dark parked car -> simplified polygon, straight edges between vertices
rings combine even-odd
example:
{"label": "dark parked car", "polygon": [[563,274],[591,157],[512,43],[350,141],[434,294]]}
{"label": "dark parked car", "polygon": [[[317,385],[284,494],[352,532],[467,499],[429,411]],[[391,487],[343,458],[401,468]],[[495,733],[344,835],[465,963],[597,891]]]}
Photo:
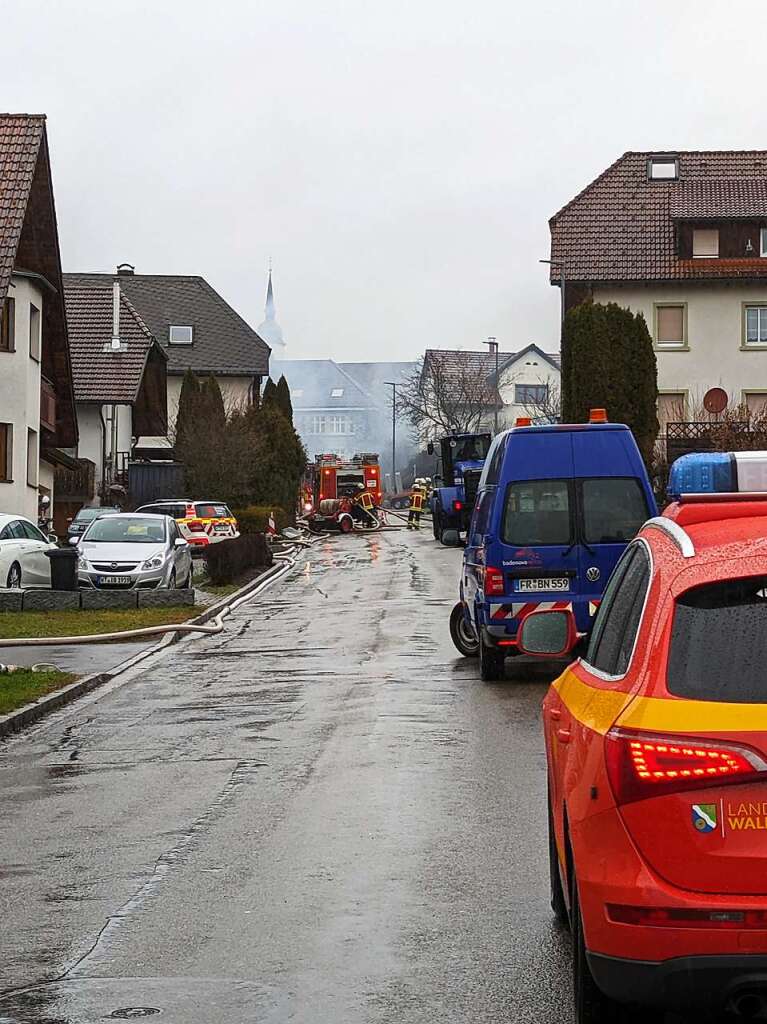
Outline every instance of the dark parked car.
{"label": "dark parked car", "polygon": [[104,515],[111,515],[119,513],[120,509],[116,507],[82,507],[68,525],[67,535],[69,540],[80,537],[90,523]]}

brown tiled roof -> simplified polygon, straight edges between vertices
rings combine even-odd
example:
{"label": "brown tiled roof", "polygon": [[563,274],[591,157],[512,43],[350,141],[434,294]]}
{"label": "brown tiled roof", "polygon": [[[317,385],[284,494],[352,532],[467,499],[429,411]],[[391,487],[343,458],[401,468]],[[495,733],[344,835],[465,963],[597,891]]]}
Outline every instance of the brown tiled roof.
{"label": "brown tiled roof", "polygon": [[[552,261],[562,261],[567,281],[613,281],[672,280],[696,276],[738,277],[731,263],[740,261],[721,260],[705,274],[689,261],[679,260],[675,254],[675,227],[673,217],[742,216],[767,217],[767,151],[704,151],[676,153],[679,165],[678,180],[648,180],[647,161],[654,153],[627,152],[550,219]],[[767,260],[751,264],[749,276],[767,277]],[[553,282],[559,279],[558,267],[550,268]],[[671,213],[675,210],[694,209],[695,213]],[[732,213],[732,209],[748,209],[748,213]],[[729,212],[721,212],[729,202]]]}
{"label": "brown tiled roof", "polygon": [[14,266],[44,130],[45,118],[41,115],[23,115],[0,114],[0,304],[4,300]]}
{"label": "brown tiled roof", "polygon": [[154,345],[165,358],[151,333],[125,294],[121,292],[120,321],[120,338],[126,348],[125,352],[109,351],[112,336],[113,292],[111,284],[80,287],[66,284],[65,299],[76,402],[88,402],[133,404],[137,399],[149,353]]}
{"label": "brown tiled roof", "polygon": [[[494,385],[495,365],[495,356],[488,351],[479,352],[475,351],[427,349],[424,358],[424,372],[429,364],[437,364],[439,374],[449,384],[453,379],[457,385],[468,377],[473,376],[487,380],[487,402],[491,404],[499,401],[500,397]],[[537,345],[531,344],[518,352],[499,352],[499,375],[503,381],[504,370],[522,355],[531,352],[537,353],[558,369],[560,365],[559,356],[543,352]]]}
{"label": "brown tiled roof", "polygon": [[670,213],[672,218],[679,219],[759,218],[767,216],[767,178],[698,180],[680,182],[677,189],[670,194]]}

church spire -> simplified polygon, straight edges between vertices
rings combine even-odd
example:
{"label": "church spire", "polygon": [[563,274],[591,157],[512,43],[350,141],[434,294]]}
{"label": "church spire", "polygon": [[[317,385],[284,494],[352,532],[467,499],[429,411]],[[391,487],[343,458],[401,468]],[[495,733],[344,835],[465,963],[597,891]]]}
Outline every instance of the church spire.
{"label": "church spire", "polygon": [[270,259],[265,309],[265,319],[257,329],[258,335],[271,347],[273,358],[280,360],[286,358],[286,344],[283,338],[281,326],[277,323],[273,288],[271,260]]}

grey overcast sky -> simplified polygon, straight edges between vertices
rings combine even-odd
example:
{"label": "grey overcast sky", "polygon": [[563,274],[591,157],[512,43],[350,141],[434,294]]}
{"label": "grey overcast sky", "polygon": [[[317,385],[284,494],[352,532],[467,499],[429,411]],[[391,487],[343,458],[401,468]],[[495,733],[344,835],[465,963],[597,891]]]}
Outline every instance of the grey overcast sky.
{"label": "grey overcast sky", "polygon": [[5,110],[47,113],[64,270],[108,270],[126,260],[143,272],[205,275],[254,327],[262,320],[267,263],[273,257],[276,306],[292,358],[413,359],[427,346],[477,348],[492,334],[507,351],[533,341],[552,351],[558,347],[558,295],[537,259],[548,256],[548,217],[626,149],[755,148],[767,146],[764,74],[764,0],[644,0],[640,3],[467,0],[269,0],[132,0],[43,0],[35,5],[1,0],[3,36],[0,89]]}

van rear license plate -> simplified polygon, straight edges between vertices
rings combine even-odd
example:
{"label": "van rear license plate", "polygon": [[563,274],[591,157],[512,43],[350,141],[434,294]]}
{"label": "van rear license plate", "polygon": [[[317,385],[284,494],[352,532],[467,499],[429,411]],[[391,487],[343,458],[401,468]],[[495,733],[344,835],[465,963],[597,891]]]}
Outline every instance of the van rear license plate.
{"label": "van rear license plate", "polygon": [[515,590],[518,592],[563,591],[569,591],[570,587],[570,582],[568,578],[534,578],[530,579],[519,579],[515,581]]}
{"label": "van rear license plate", "polygon": [[129,576],[100,576],[98,579],[98,585],[131,585],[133,581],[133,578]]}

